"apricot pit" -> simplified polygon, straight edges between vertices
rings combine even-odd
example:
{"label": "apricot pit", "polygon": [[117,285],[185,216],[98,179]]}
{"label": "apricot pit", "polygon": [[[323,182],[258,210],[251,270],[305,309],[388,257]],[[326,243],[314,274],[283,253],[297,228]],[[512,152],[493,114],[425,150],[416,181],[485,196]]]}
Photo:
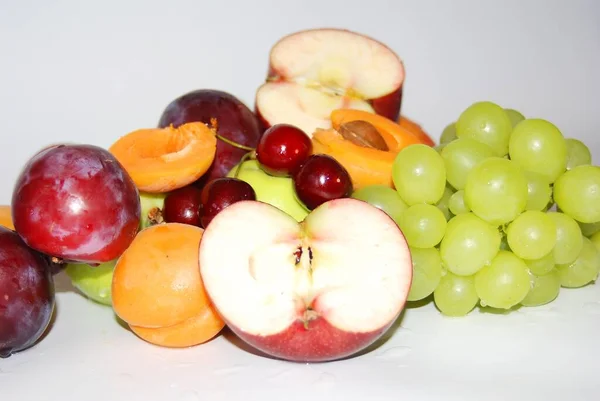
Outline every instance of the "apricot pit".
{"label": "apricot pit", "polygon": [[393,188],[392,173],[392,167],[396,154],[402,149],[412,144],[421,143],[420,139],[408,130],[386,117],[364,111],[351,109],[339,109],[333,111],[330,116],[332,124],[332,129],[318,129],[312,134],[313,148],[313,153],[323,153],[333,157],[344,166],[351,176],[355,190],[371,185],[382,185]]}

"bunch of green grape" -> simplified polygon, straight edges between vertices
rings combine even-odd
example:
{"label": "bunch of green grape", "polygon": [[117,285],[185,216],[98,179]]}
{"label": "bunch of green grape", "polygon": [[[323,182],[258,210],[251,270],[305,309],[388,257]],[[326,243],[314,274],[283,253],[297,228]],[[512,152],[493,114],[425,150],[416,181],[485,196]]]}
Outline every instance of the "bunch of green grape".
{"label": "bunch of green grape", "polygon": [[410,247],[413,266],[413,280],[408,301],[419,301],[431,297],[442,314],[450,316],[465,316],[478,306],[508,310],[520,305],[530,307],[546,304],[556,299],[562,288],[579,288],[594,282],[600,273],[600,167],[593,165],[590,151],[584,143],[574,138],[566,138],[553,123],[540,118],[526,118],[516,110],[506,109],[487,100],[473,104],[463,111],[457,120],[444,129],[438,146],[412,145],[401,150],[394,161],[392,175],[394,188],[374,185],[358,189],[352,196],[375,205],[390,215],[402,230]]}

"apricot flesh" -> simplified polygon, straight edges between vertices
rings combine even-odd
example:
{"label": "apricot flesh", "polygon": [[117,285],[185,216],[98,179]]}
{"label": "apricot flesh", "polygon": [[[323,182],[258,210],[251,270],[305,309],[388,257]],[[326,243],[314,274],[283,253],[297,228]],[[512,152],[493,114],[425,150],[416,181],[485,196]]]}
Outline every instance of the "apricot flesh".
{"label": "apricot flesh", "polygon": [[320,153],[327,154],[333,157],[346,168],[351,177],[354,189],[356,190],[369,185],[384,185],[389,187],[393,186],[392,175],[392,167],[395,157],[395,153],[362,147],[344,139],[340,133],[332,129],[328,130],[317,130],[313,135],[313,153],[317,154]]}
{"label": "apricot flesh", "polygon": [[153,344],[168,347],[185,347],[200,344],[217,335],[225,325],[207,296],[200,274],[198,259],[199,246],[203,232],[203,228],[179,223],[166,223],[148,227],[140,232],[131,245],[118,260],[114,269],[112,285],[112,299],[114,311],[131,329],[139,337]]}
{"label": "apricot flesh", "polygon": [[[350,174],[355,190],[372,185],[382,185],[393,188],[392,169],[395,157],[399,151],[408,146],[414,144],[422,143],[421,139],[399,124],[385,117],[365,111],[350,109],[336,109],[331,114],[332,129],[320,129],[313,133],[312,139],[313,143],[313,153],[323,153],[332,156],[346,168]],[[387,146],[387,151],[380,148],[364,146],[345,138],[339,131],[350,123],[359,121],[367,122],[376,129]]]}
{"label": "apricot flesh", "polygon": [[208,171],[214,161],[217,142],[215,131],[202,122],[191,122],[178,127],[152,128],[133,131],[119,138],[109,149],[130,175],[140,191],[151,193],[165,193],[188,185],[196,181]]}
{"label": "apricot flesh", "polygon": [[435,146],[436,144],[429,134],[422,128],[422,126],[413,120],[407,117],[402,115],[398,120],[399,125],[412,133],[424,144],[431,146]]}
{"label": "apricot flesh", "polygon": [[8,205],[0,205],[0,226],[3,226],[12,230],[14,230],[14,227],[12,219],[11,211],[11,207]]}

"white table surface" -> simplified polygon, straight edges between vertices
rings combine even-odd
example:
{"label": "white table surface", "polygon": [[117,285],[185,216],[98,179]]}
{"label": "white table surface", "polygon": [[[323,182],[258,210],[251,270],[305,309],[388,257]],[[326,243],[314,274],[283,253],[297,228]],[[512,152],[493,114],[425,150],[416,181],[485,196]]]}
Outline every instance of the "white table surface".
{"label": "white table surface", "polygon": [[[154,126],[168,101],[194,88],[214,88],[228,91],[252,106],[255,90],[265,77],[269,47],[283,35],[296,30],[325,26],[343,27],[372,35],[396,50],[405,61],[407,72],[403,113],[419,122],[435,136],[467,106],[476,100],[489,100],[553,122],[569,137],[581,138],[592,148],[595,164],[600,160],[600,1],[347,1],[176,1],[107,0],[100,2],[5,0],[0,3],[0,167],[0,204],[9,203],[14,180],[29,155],[49,143],[72,141],[108,146],[120,135],[141,127]],[[407,311],[387,340],[371,352],[343,361],[314,365],[286,363],[258,357],[229,334],[194,349],[172,350],[148,345],[117,324],[110,309],[94,304],[75,293],[62,274],[57,277],[58,314],[51,331],[37,346],[0,362],[0,399],[5,400],[168,401],[229,400],[446,400],[600,400],[600,285],[562,292],[554,303],[505,315],[474,313],[462,319],[443,318],[431,305]]]}

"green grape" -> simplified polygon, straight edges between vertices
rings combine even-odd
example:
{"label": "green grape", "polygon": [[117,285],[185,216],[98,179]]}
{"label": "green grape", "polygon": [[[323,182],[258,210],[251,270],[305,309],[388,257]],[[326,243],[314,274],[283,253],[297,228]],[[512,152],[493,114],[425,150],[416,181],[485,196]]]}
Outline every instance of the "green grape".
{"label": "green grape", "polygon": [[523,259],[539,259],[551,252],[556,244],[557,230],[552,218],[545,213],[540,211],[525,211],[509,224],[506,231],[508,244],[515,255]]}
{"label": "green grape", "polygon": [[496,225],[506,224],[516,218],[526,207],[528,195],[527,179],[523,171],[513,161],[497,157],[492,157],[481,162],[472,169],[467,178],[465,189],[465,200],[470,209],[477,215],[491,224]]}
{"label": "green grape", "polygon": [[576,259],[573,262],[565,264],[557,264],[556,267],[560,278],[561,286],[571,288],[576,288],[581,287],[593,281],[597,278],[600,271],[600,258],[596,247],[591,240],[585,237],[582,237],[583,244],[580,252]]}
{"label": "green grape", "polygon": [[500,309],[508,309],[520,303],[526,296],[530,289],[530,278],[526,263],[510,251],[500,250],[489,265],[484,266],[475,276],[475,286],[477,294],[481,301],[482,306],[488,306]]}
{"label": "green grape", "polygon": [[502,157],[508,153],[508,146],[512,128],[511,120],[503,108],[496,104],[488,101],[482,101],[473,104],[463,111],[456,123],[456,134],[458,138],[471,138],[476,140],[489,146],[497,157]]}
{"label": "green grape", "polygon": [[511,123],[513,127],[517,125],[520,122],[525,119],[524,115],[518,111],[513,109],[507,108],[506,107],[505,111],[511,121]]}
{"label": "green grape", "polygon": [[525,171],[525,175],[527,180],[528,192],[527,204],[525,210],[536,210],[543,211],[551,201],[552,190],[548,181],[542,175],[528,171]]}
{"label": "green grape", "polygon": [[410,248],[412,258],[413,274],[412,283],[408,297],[408,301],[417,301],[423,299],[432,294],[434,290],[438,285],[442,276],[442,263],[438,248]]}
{"label": "green grape", "polygon": [[466,205],[464,197],[464,190],[458,190],[451,196],[448,202],[448,206],[450,210],[450,212],[456,215],[463,213],[467,213],[471,211],[467,205]]}
{"label": "green grape", "polygon": [[567,156],[567,146],[564,138],[560,130],[554,125],[546,120],[538,119],[526,119],[519,123],[515,127],[510,138],[509,147],[509,154],[511,159],[523,167],[526,171],[530,171],[542,175],[548,183],[552,183],[566,170]]}
{"label": "green grape", "polygon": [[453,141],[457,138],[456,133],[456,125],[455,123],[451,123],[446,126],[442,132],[441,136],[440,137],[440,144],[445,144],[449,143]]}
{"label": "green grape", "polygon": [[449,208],[448,203],[450,198],[454,192],[452,188],[448,186],[446,186],[443,194],[441,199],[437,202],[436,206],[441,210],[447,220],[449,220],[452,216],[452,214],[449,210]]}
{"label": "green grape", "polygon": [[580,227],[574,219],[561,212],[551,211],[546,214],[553,219],[557,230],[556,243],[553,252],[554,259],[556,264],[567,264],[572,262],[578,257],[583,245],[583,238]]}
{"label": "green grape", "polygon": [[554,254],[552,251],[538,259],[528,259],[524,260],[528,267],[531,273],[535,275],[544,275],[549,273],[555,266]]}
{"label": "green grape", "polygon": [[434,291],[434,303],[443,315],[454,317],[459,317],[464,316],[473,310],[479,301],[475,288],[474,280],[474,276],[459,276],[447,271],[446,274],[442,276],[439,284]]}
{"label": "green grape", "polygon": [[494,156],[492,149],[487,145],[470,138],[460,138],[446,145],[441,154],[445,163],[447,180],[449,184],[457,190],[464,189],[466,182],[466,178],[475,165],[488,158]]}
{"label": "green grape", "polygon": [[556,299],[559,294],[561,286],[560,278],[557,270],[554,268],[546,274],[539,276],[532,274],[530,275],[531,287],[528,294],[521,302],[522,305],[529,307],[540,306],[551,302]]}
{"label": "green grape", "polygon": [[590,237],[590,239],[595,246],[599,253],[600,251],[600,232],[597,232]]}
{"label": "green grape", "polygon": [[393,183],[400,196],[409,206],[420,203],[435,204],[440,200],[444,192],[446,185],[446,173],[443,159],[440,154],[431,147],[423,144],[414,144],[403,148],[396,156],[392,168],[392,175]]}
{"label": "green grape", "polygon": [[369,185],[354,191],[351,197],[360,200],[364,201],[384,211],[399,225],[401,213],[408,207],[401,198],[396,190],[390,187],[383,185]]}
{"label": "green grape", "polygon": [[588,165],[592,164],[592,158],[591,153],[588,147],[581,141],[577,139],[573,138],[567,138],[565,140],[567,148],[567,158],[566,169],[569,170],[581,165]]}
{"label": "green grape", "polygon": [[433,147],[434,151],[435,149],[437,153],[441,154],[441,153],[446,146],[448,144],[438,144]]}
{"label": "green grape", "polygon": [[428,248],[436,246],[442,239],[446,230],[447,222],[445,217],[442,212],[436,206],[427,204],[417,204],[407,208],[402,214],[400,218],[399,226],[405,236],[408,243],[411,247],[424,248]]}
{"label": "green grape", "polygon": [[582,165],[573,168],[559,176],[554,184],[554,200],[561,211],[569,215],[579,222],[586,223],[594,223],[600,221],[600,167],[589,165]]}
{"label": "green grape", "polygon": [[440,244],[440,253],[445,267],[454,274],[465,276],[472,275],[478,271],[492,260],[499,250],[501,239],[501,234],[497,229],[472,213],[465,213],[452,217],[446,226],[446,232]]}
{"label": "green grape", "polygon": [[583,235],[587,237],[591,237],[591,236],[599,231],[600,231],[600,222],[588,223],[584,223],[578,222],[579,225]]}

